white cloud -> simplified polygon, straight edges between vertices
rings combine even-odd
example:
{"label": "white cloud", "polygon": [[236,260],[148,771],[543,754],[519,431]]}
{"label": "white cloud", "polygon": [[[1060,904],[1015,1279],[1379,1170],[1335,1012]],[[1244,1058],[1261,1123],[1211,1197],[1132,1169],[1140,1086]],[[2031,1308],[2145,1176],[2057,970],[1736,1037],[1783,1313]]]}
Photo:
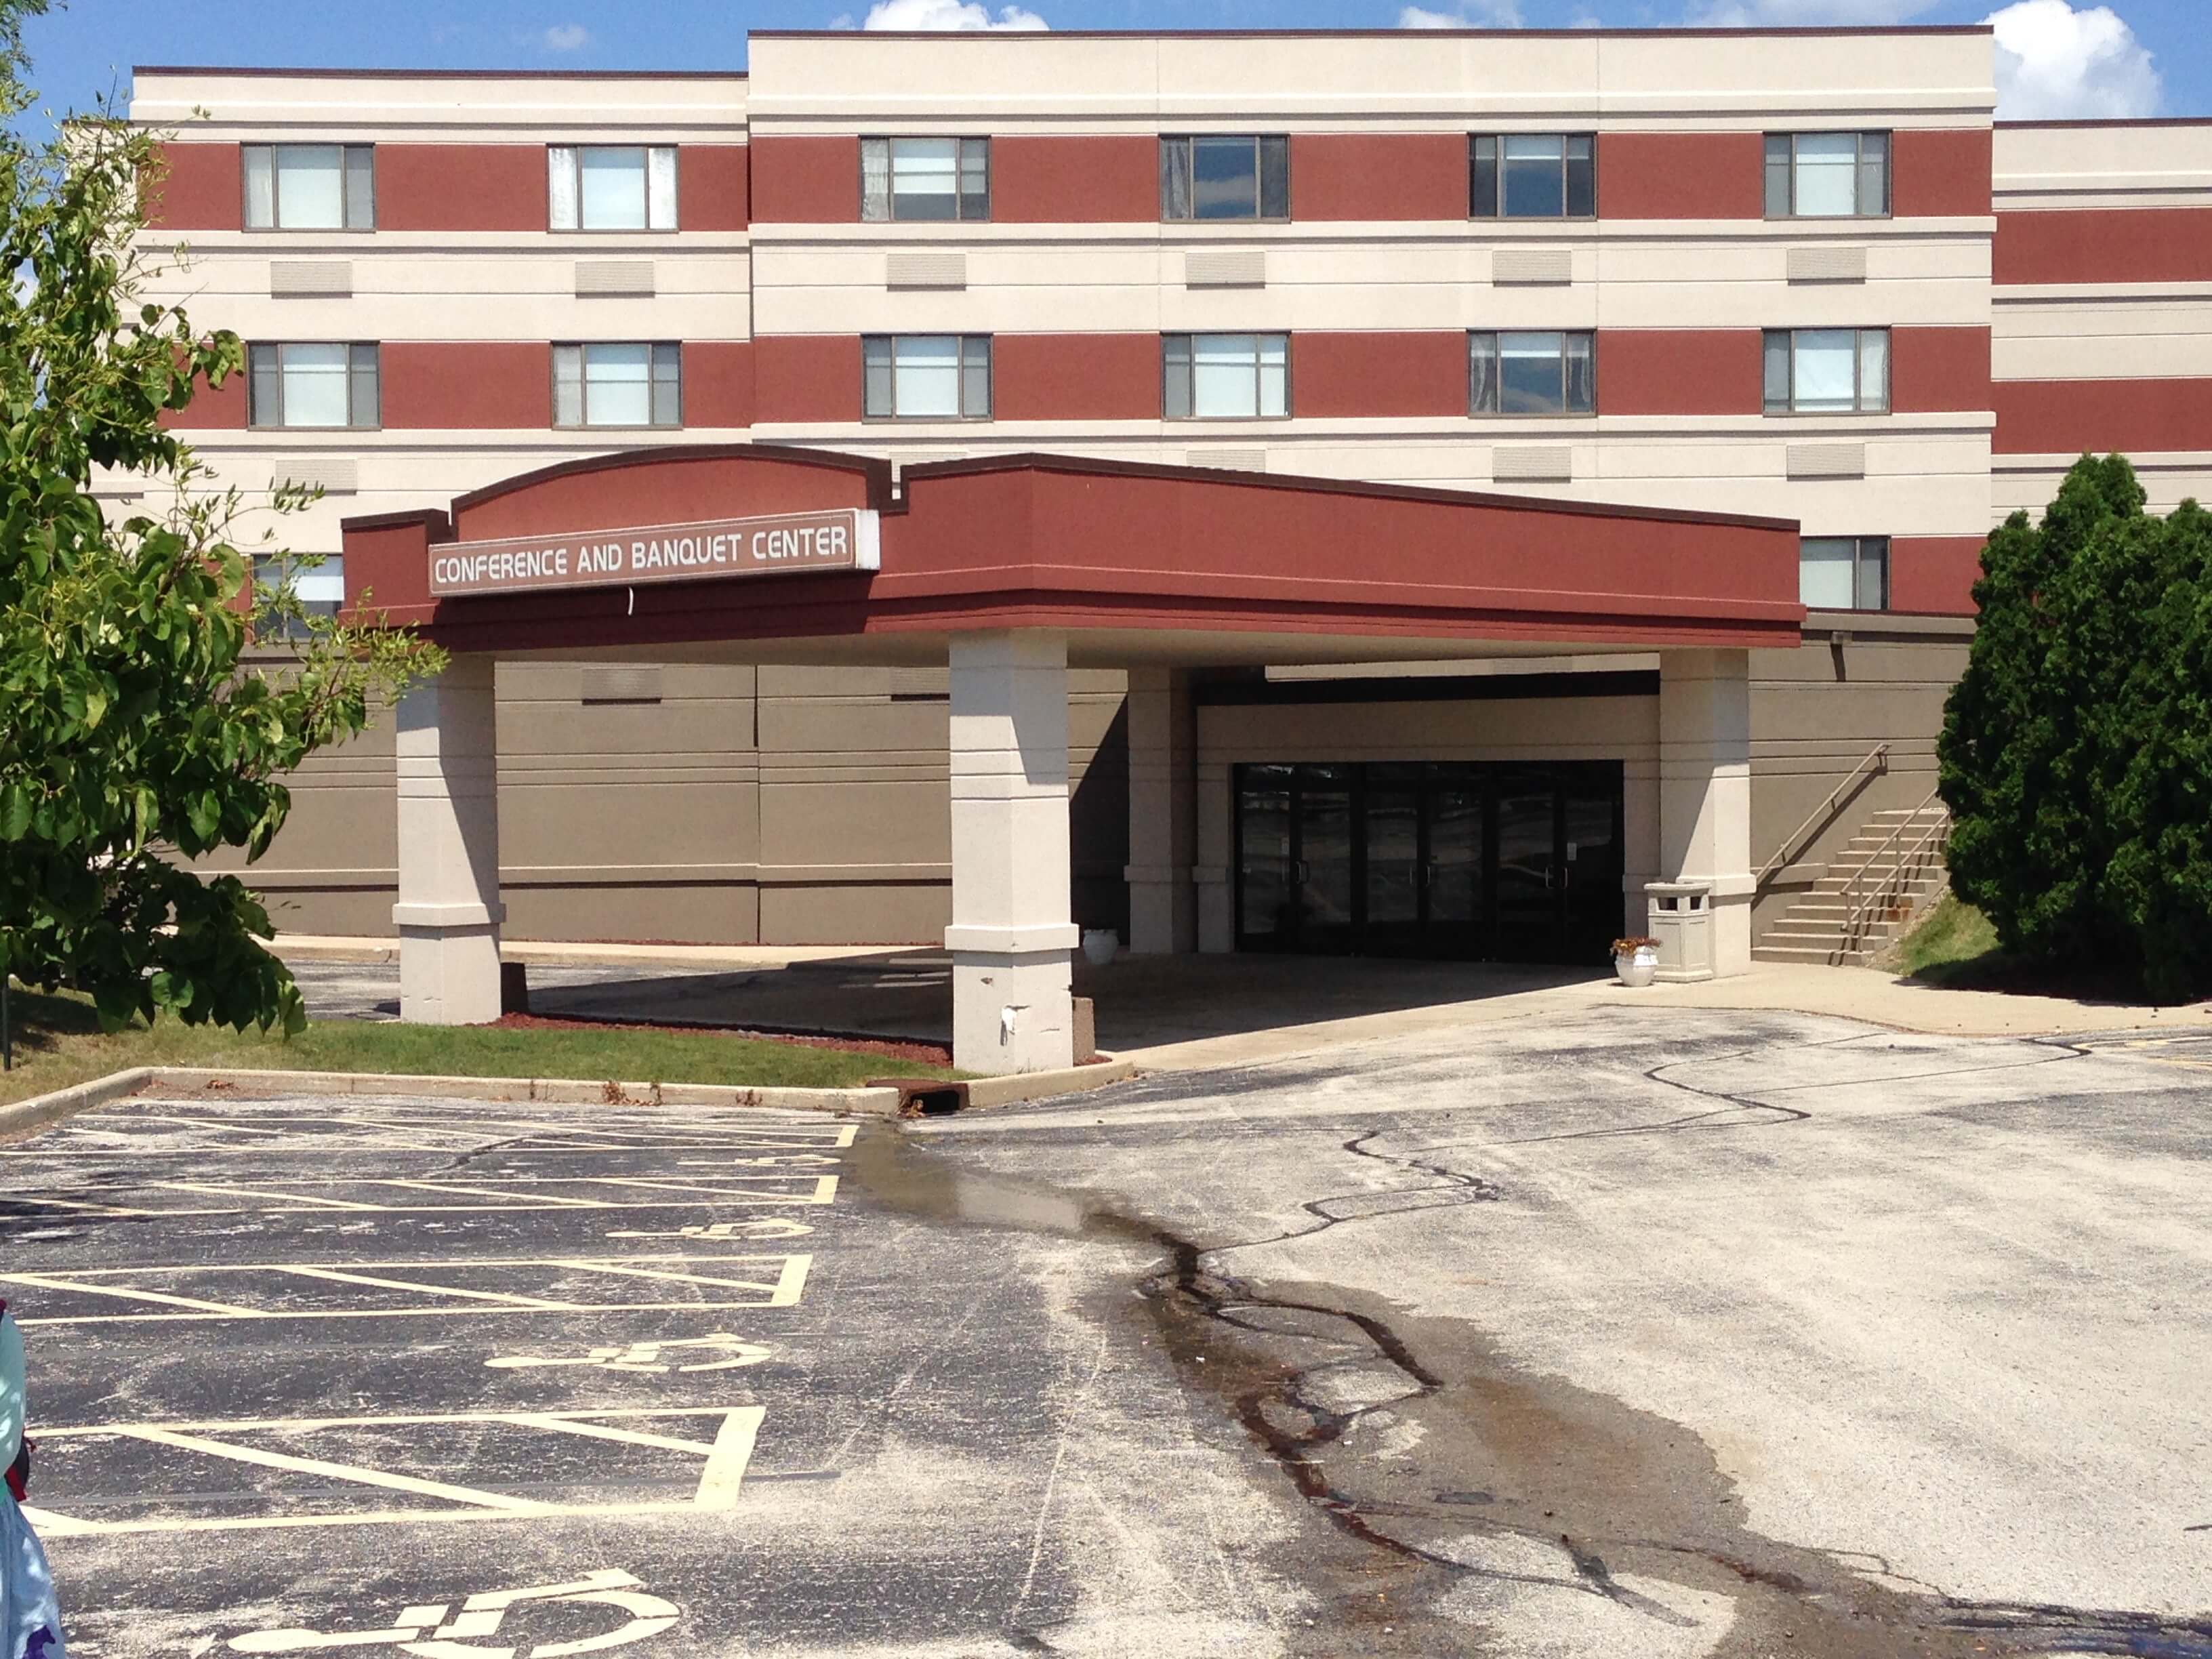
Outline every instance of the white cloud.
{"label": "white cloud", "polygon": [[1398,27],[1406,29],[1441,29],[1480,27],[1518,28],[1523,21],[1516,0],[1464,0],[1456,10],[1438,11],[1407,4],[1399,14]]}
{"label": "white cloud", "polygon": [[544,30],[540,39],[542,46],[547,50],[557,52],[570,52],[579,51],[590,43],[592,38],[588,30],[581,24],[566,23],[550,27]]}
{"label": "white cloud", "polygon": [[2162,102],[2162,83],[2150,56],[2124,21],[2107,5],[2086,6],[2078,11],[2066,0],[2018,0],[1984,20],[1995,27],[1997,115],[2005,119],[2127,118],[2154,115]]}
{"label": "white cloud", "polygon": [[1938,0],[1700,0],[1688,9],[1687,21],[1694,26],[1778,27],[1832,26],[1886,26],[1905,22],[1934,8]]}
{"label": "white cloud", "polygon": [[861,27],[873,31],[1041,31],[1050,27],[1039,15],[1015,4],[1002,5],[994,15],[987,6],[972,0],[880,0],[870,9]]}

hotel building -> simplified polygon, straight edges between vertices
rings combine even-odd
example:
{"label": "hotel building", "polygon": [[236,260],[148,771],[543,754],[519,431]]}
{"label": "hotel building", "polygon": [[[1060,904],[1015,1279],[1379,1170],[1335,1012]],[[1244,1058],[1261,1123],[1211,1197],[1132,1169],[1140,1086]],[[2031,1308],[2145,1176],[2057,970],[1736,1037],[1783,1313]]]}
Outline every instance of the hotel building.
{"label": "hotel building", "polygon": [[[149,238],[187,251],[162,288],[248,343],[250,373],[197,398],[180,422],[220,480],[254,493],[290,478],[323,489],[283,537],[327,562],[301,581],[316,601],[367,600],[483,657],[496,727],[496,885],[508,937],[781,943],[943,942],[956,910],[957,632],[1046,629],[1066,684],[1066,915],[1147,949],[1295,949],[1595,960],[1616,930],[1642,931],[1647,883],[1693,874],[1710,886],[1721,971],[1761,951],[1826,955],[1814,918],[1851,842],[1927,802],[1943,696],[1964,662],[1981,538],[2009,511],[2039,507],[2081,451],[2124,450],[2164,509],[2212,474],[2212,125],[1995,123],[1991,33],[1960,29],[1123,34],[754,33],[745,72],[615,75],[137,70],[132,117],[171,136]],[[852,457],[887,541],[866,633],[896,621],[896,549],[957,528],[986,479],[1018,480],[1042,538],[1048,479],[1075,480],[1050,534],[1091,547],[1087,603],[1124,606],[1117,632],[1006,597],[884,648],[802,649],[739,618],[709,643],[641,609],[702,616],[702,581],[553,614],[521,599],[444,599],[356,566],[402,520],[440,538],[630,529],[791,503],[690,491],[680,516],[637,489],[592,499],[581,481],[774,474],[781,449]],[[392,724],[300,775],[292,822],[255,875],[289,931],[390,933],[403,864]],[[1368,606],[1358,629],[1247,615],[1147,647],[1244,596],[1314,605]],[[1475,570],[1504,600],[1446,627],[1408,583],[1469,583]],[[1218,556],[1198,596],[1132,610],[1158,570]],[[1396,563],[1417,502],[1458,514],[1411,576]],[[782,575],[713,603],[757,607],[831,577]],[[493,503],[526,484],[554,518],[501,520]],[[1679,761],[1701,780],[1685,824],[1667,823]]]}

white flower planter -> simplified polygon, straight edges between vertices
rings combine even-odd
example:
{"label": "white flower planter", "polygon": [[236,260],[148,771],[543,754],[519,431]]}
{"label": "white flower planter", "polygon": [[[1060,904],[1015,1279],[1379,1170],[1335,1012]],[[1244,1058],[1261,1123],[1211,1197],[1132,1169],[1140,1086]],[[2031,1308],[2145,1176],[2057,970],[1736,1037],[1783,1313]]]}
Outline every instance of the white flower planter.
{"label": "white flower planter", "polygon": [[1633,988],[1649,988],[1654,981],[1658,963],[1658,954],[1655,948],[1642,947],[1632,952],[1616,955],[1614,961],[1617,975],[1622,985]]}
{"label": "white flower planter", "polygon": [[1104,967],[1114,960],[1120,948],[1120,940],[1116,930],[1099,928],[1085,930],[1081,936],[1081,948],[1085,957],[1093,966]]}

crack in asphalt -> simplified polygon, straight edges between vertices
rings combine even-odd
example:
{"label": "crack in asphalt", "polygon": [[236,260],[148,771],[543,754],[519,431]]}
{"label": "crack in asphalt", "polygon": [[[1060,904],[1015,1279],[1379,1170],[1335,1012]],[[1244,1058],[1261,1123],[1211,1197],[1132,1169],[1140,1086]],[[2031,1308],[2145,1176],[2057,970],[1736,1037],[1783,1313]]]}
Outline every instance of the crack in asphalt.
{"label": "crack in asphalt", "polygon": [[[1809,1659],[1962,1659],[1990,1654],[2114,1653],[2147,1659],[2212,1659],[2212,1619],[1958,1597],[1896,1572],[1878,1555],[1797,1547],[1752,1531],[1711,1450],[1687,1427],[1514,1364],[1465,1321],[1419,1318],[1339,1285],[1279,1295],[1224,1269],[1222,1258],[1313,1237],[1339,1225],[1505,1198],[1497,1183],[1440,1160],[1450,1141],[1395,1154],[1379,1146],[1393,1131],[1371,1127],[1339,1143],[1341,1152],[1426,1176],[1426,1186],[1333,1194],[1298,1204],[1311,1224],[1257,1238],[1206,1245],[1147,1217],[1048,1188],[1059,1214],[1045,1230],[1162,1249],[1170,1263],[1137,1286],[1185,1387],[1215,1396],[1306,1504],[1337,1532],[1439,1589],[1466,1579],[1589,1594],[1669,1627],[1695,1627],[1700,1620],[1620,1582],[1620,1572],[1729,1596],[1735,1613],[1713,1659],[1762,1659],[1782,1644]],[[1814,1115],[1668,1073],[1768,1053],[1757,1044],[1723,1054],[1660,1061],[1636,1073],[1647,1083],[1724,1103],[1658,1122],[1482,1144],[1516,1146],[1626,1134],[1785,1127]],[[1428,1606],[1377,1613],[1366,1583],[1339,1600],[1366,1654],[1463,1650],[1468,1625]],[[1352,1490],[1355,1482],[1390,1482],[1386,1471],[1356,1468],[1348,1440],[1385,1419],[1418,1424],[1429,1500]],[[1034,1188],[954,1170],[943,1152],[921,1152],[900,1133],[901,1180],[865,1182],[896,1203],[934,1182],[939,1200],[988,1186],[1005,1195]],[[1468,1537],[1536,1542],[1561,1552],[1571,1571],[1553,1574],[1468,1560],[1452,1552]],[[1340,1407],[1318,1397],[1338,1373],[1381,1361],[1404,1379],[1402,1390]],[[1334,1349],[1329,1358],[1283,1352],[1285,1340]],[[1342,1635],[1316,1632],[1319,1653],[1340,1654]],[[2088,1056],[2073,1048],[2033,1065]],[[978,1220],[955,1196],[951,1214]],[[1990,1070],[1962,1066],[1922,1077]]]}

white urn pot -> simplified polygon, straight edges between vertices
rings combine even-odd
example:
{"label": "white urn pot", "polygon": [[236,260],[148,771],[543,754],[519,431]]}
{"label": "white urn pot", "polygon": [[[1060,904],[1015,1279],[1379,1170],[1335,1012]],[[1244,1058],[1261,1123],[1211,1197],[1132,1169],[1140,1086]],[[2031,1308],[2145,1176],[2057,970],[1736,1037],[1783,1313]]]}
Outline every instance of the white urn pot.
{"label": "white urn pot", "polygon": [[1647,988],[1654,982],[1658,964],[1658,953],[1656,947],[1647,945],[1616,954],[1614,963],[1617,975],[1622,985],[1633,988]]}
{"label": "white urn pot", "polygon": [[1094,966],[1103,967],[1114,960],[1121,946],[1117,931],[1109,928],[1085,929],[1081,934],[1081,948],[1087,961]]}

